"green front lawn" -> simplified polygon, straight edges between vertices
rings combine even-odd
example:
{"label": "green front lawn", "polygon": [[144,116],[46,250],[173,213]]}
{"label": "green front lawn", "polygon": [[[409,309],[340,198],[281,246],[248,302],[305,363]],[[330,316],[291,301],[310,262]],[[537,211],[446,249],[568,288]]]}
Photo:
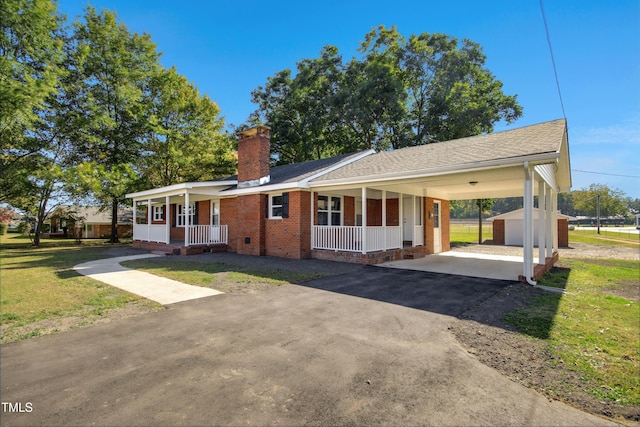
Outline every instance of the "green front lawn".
{"label": "green front lawn", "polygon": [[640,296],[640,264],[636,261],[576,259],[561,259],[555,268],[537,283],[542,285],[565,288],[567,292],[564,296],[550,293],[536,297],[529,306],[506,315],[505,320],[518,327],[521,332],[546,341],[563,363],[594,385],[589,391],[599,399],[609,399],[624,405],[640,405],[640,312],[638,300]]}
{"label": "green front lawn", "polygon": [[[56,331],[54,327],[37,326],[41,321],[68,318],[77,318],[83,324],[89,324],[98,320],[112,309],[124,308],[129,305],[143,305],[160,310],[160,305],[81,275],[71,269],[74,265],[91,260],[105,258],[104,249],[114,245],[102,245],[89,247],[81,246],[8,249],[4,247],[0,250],[0,324],[2,328],[2,342],[13,341]],[[25,335],[21,332],[27,325],[37,325]]]}

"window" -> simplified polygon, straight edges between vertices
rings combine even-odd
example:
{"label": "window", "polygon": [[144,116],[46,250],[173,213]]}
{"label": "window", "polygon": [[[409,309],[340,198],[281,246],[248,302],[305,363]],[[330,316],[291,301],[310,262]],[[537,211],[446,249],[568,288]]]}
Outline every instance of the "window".
{"label": "window", "polygon": [[318,225],[337,226],[342,225],[342,211],[341,209],[342,201],[341,197],[328,196],[318,195]]}
{"label": "window", "polygon": [[164,220],[164,205],[160,206],[152,206],[152,220],[155,221],[160,221]]}
{"label": "window", "polygon": [[273,195],[270,197],[270,201],[269,218],[282,218],[283,206],[283,195],[281,194],[279,195]]}
{"label": "window", "polygon": [[220,207],[218,202],[213,200],[211,202],[211,215],[210,224],[213,225],[220,225],[220,210],[219,212]]}
{"label": "window", "polygon": [[267,217],[273,219],[289,218],[289,194],[290,193],[286,192],[281,194],[276,194],[268,196]]}
{"label": "window", "polygon": [[[183,227],[186,225],[187,213],[184,204],[178,204],[176,208],[177,210],[177,227]],[[190,219],[190,225],[196,224],[196,205],[194,202],[190,207],[191,218]]]}

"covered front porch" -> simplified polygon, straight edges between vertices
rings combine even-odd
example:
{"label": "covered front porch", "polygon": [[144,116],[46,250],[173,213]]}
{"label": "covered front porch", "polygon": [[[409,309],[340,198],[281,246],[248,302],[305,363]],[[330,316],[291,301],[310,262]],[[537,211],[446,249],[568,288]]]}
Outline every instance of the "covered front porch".
{"label": "covered front porch", "polygon": [[218,246],[225,246],[228,242],[228,225],[220,223],[220,202],[219,191],[225,187],[214,187],[200,183],[186,183],[133,194],[133,246],[149,248],[161,248],[164,244],[167,251],[175,251],[177,247],[181,253],[190,252],[182,248],[208,248]]}
{"label": "covered front porch", "polygon": [[424,199],[420,196],[364,187],[358,189],[349,189],[320,192],[312,192],[312,221],[311,246],[312,250],[326,250],[352,252],[365,254],[372,252],[423,246],[425,234],[424,229]]}

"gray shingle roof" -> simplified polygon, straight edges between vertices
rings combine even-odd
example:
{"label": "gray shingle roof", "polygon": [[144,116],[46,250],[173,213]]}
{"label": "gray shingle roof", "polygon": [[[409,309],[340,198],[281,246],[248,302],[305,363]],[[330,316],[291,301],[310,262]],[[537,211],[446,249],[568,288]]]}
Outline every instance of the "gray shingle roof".
{"label": "gray shingle roof", "polygon": [[[314,175],[340,163],[356,157],[362,154],[362,152],[357,152],[316,160],[279,166],[270,168],[270,174],[271,178],[269,185],[298,182]],[[235,175],[224,179],[227,180],[236,180],[238,175]],[[237,188],[237,186],[232,186],[229,190]]]}
{"label": "gray shingle roof", "polygon": [[470,165],[476,163],[547,153],[554,153],[560,150],[566,127],[565,118],[515,129],[477,136],[378,153],[368,156],[314,179],[313,182],[319,182],[363,177],[459,166]]}

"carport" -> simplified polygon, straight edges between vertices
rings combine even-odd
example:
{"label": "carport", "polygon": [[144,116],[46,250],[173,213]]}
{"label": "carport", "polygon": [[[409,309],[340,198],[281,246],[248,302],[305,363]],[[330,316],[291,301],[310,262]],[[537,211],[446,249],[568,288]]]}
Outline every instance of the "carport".
{"label": "carport", "polygon": [[[571,178],[567,128],[565,119],[561,119],[516,129],[371,155],[311,181],[314,191],[334,192],[360,188],[377,191],[384,195],[388,193],[411,194],[440,201],[513,197],[523,197],[523,257],[492,259],[485,257],[462,257],[450,254],[428,255],[424,260],[408,261],[393,261],[390,266],[412,265],[416,269],[445,269],[456,274],[471,274],[478,276],[482,270],[487,278],[494,271],[504,271],[506,280],[525,280],[531,284],[552,266],[557,259],[558,237],[557,228],[552,225],[557,223],[557,193],[571,190]],[[534,195],[538,196],[539,222],[542,226],[537,228],[538,254],[534,259]],[[425,222],[436,216],[435,211],[428,208],[424,211]],[[427,247],[437,248],[427,235],[425,241]],[[512,274],[516,266],[518,271]]]}

